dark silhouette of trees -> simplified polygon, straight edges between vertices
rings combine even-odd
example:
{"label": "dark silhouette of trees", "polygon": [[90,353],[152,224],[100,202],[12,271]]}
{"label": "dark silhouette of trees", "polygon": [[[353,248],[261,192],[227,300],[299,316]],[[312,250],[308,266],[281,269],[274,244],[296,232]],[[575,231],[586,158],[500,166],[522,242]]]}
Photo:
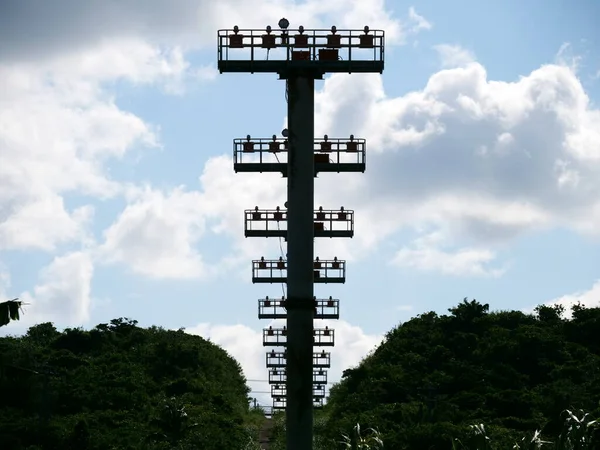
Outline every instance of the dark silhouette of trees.
{"label": "dark silhouette of trees", "polygon": [[198,336],[189,335],[183,331],[168,331],[157,327],[139,328],[136,321],[120,318],[88,330],[70,328],[60,332],[50,323],[43,323],[30,328],[23,337],[0,337],[0,448],[4,450],[71,449],[75,450],[138,449],[240,449],[249,440],[243,424],[248,412],[248,388],[239,364],[222,349]]}
{"label": "dark silhouette of trees", "polygon": [[539,306],[533,314],[511,311],[489,312],[489,305],[465,299],[458,306],[449,309],[450,315],[438,315],[432,312],[420,315],[388,332],[383,343],[357,367],[344,371],[342,381],[333,387],[325,413],[328,422],[322,433],[333,440],[359,422],[363,427],[377,426],[388,449],[451,449],[450,437],[463,437],[468,424],[485,423],[498,448],[511,448],[520,433],[541,428],[550,439],[559,435],[562,425],[561,413],[566,409],[581,408],[596,416],[600,415],[600,308],[585,308],[579,304],[572,308],[572,319],[564,319],[564,308],[559,306]]}

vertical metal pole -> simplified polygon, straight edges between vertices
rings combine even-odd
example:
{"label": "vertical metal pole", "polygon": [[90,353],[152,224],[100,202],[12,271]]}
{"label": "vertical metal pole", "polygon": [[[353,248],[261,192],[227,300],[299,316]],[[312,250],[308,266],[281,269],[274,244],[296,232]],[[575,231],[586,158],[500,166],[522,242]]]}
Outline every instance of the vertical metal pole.
{"label": "vertical metal pole", "polygon": [[288,161],[287,252],[287,326],[288,330],[286,368],[287,383],[286,414],[286,450],[311,450],[313,438],[312,359],[313,348],[314,288],[313,284],[314,236],[314,77],[293,75],[287,79],[288,109],[289,157]]}

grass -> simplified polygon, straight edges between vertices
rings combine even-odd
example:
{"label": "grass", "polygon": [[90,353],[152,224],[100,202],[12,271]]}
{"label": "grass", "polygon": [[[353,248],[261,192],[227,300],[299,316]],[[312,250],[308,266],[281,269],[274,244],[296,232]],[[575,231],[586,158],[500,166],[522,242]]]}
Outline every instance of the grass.
{"label": "grass", "polygon": [[354,427],[352,437],[346,434],[342,434],[342,441],[338,441],[344,449],[357,450],[376,450],[383,449],[384,447],[380,432],[373,428],[367,429],[367,436],[362,436],[360,425],[356,424]]}
{"label": "grass", "polygon": [[[466,443],[456,438],[452,441],[452,450],[587,450],[600,450],[600,443],[598,436],[594,437],[600,423],[597,419],[592,419],[589,414],[581,410],[573,411],[565,409],[563,430],[555,442],[543,439],[541,430],[537,430],[531,434],[525,436],[510,448],[496,446],[488,434],[484,424],[470,425],[470,435]],[[330,444],[320,441],[316,435],[314,450],[331,450],[335,449],[362,450],[384,450],[384,444],[381,433],[377,429],[369,428],[363,431],[357,423],[349,434],[342,434],[341,440]],[[244,450],[261,450],[260,444],[250,441]],[[321,426],[325,424],[315,424]]]}
{"label": "grass", "polygon": [[[598,420],[594,420],[590,419],[589,414],[581,410],[574,412],[566,409],[563,413],[565,416],[563,430],[557,441],[553,442],[544,440],[541,435],[541,430],[536,430],[531,437],[525,436],[518,442],[513,445],[512,449],[517,450],[536,450],[540,449],[557,450],[596,450],[600,449],[600,442],[594,440],[593,434],[598,426]],[[496,448],[487,434],[483,424],[471,425],[471,435],[472,441],[467,445],[463,444],[460,440],[456,439],[452,442],[452,446],[453,450],[505,450]]]}

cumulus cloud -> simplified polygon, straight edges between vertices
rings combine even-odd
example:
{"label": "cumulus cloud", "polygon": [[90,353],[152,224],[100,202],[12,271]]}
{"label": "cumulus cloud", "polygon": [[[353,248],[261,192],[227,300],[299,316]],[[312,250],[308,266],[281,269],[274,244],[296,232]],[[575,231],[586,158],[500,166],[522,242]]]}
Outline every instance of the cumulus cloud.
{"label": "cumulus cloud", "polygon": [[[421,238],[432,231],[445,235],[444,242],[429,242],[425,248],[420,240],[397,250],[396,262],[430,270],[440,270],[446,273],[499,276],[506,268],[494,264],[495,246],[528,232],[555,227],[564,227],[588,233],[597,233],[597,223],[600,217],[600,179],[597,175],[600,165],[600,110],[593,108],[573,68],[558,64],[545,65],[514,82],[489,81],[485,68],[477,62],[462,60],[462,66],[443,70],[431,76],[422,89],[394,98],[386,97],[381,77],[376,75],[338,74],[329,77],[316,95],[316,135],[367,137],[368,166],[366,174],[321,175],[316,183],[317,204],[338,205],[356,209],[355,226],[358,235],[350,242],[336,241],[338,253],[364,256],[399,229],[428,230]],[[249,175],[237,175],[232,181],[232,187],[242,182],[256,200],[247,199],[249,205],[265,198],[258,185],[264,182],[262,177],[252,189]]]}
{"label": "cumulus cloud", "polygon": [[400,248],[391,263],[403,267],[410,267],[425,271],[438,271],[444,274],[459,276],[480,276],[499,277],[505,272],[504,268],[489,266],[495,257],[495,253],[487,249],[475,248],[460,248],[453,250],[440,249],[444,244],[444,239],[438,231],[414,240],[413,246]]}
{"label": "cumulus cloud", "polygon": [[102,261],[112,263],[124,263],[135,272],[156,278],[202,278],[210,275],[209,267],[205,265],[201,255],[197,253],[194,245],[205,232],[205,218],[200,212],[202,208],[202,196],[197,192],[186,192],[179,188],[167,194],[149,188],[139,193],[138,197],[129,204],[116,220],[104,233],[105,242],[97,249],[97,255]]}
{"label": "cumulus cloud", "polygon": [[[372,220],[366,228],[379,227],[381,231],[375,234],[380,241],[402,227],[418,228],[428,225],[455,239],[460,247],[484,246],[507,240],[523,233],[549,227],[566,227],[591,233],[598,218],[600,180],[597,176],[600,144],[600,111],[592,106],[578,78],[571,68],[563,65],[546,65],[514,82],[490,81],[483,66],[473,61],[462,67],[444,70],[432,75],[422,90],[411,92],[399,98],[386,98],[380,77],[365,75],[335,75],[327,79],[318,96],[317,123],[332,134],[365,136],[369,143],[368,169],[361,182],[338,188],[339,196],[351,197],[359,210],[357,217],[368,217]],[[489,258],[490,253],[471,254],[469,258]],[[351,93],[339,101],[341,92]]]}
{"label": "cumulus cloud", "polygon": [[[190,81],[211,80],[217,75],[213,65],[193,67],[186,58],[188,51],[215,46],[215,29],[239,24],[246,27],[262,27],[286,15],[296,25],[330,27],[333,19],[338,27],[363,27],[366,21],[387,31],[388,43],[400,43],[404,36],[427,28],[427,22],[412,9],[401,22],[386,10],[383,0],[318,2],[311,0],[300,3],[289,1],[214,2],[190,0],[141,2],[137,0],[114,3],[100,1],[78,2],[59,0],[51,4],[35,0],[9,1],[0,7],[0,100],[0,251],[10,249],[56,251],[61,245],[76,242],[92,244],[90,225],[96,213],[90,204],[69,208],[64,196],[74,193],[84,197],[104,198],[123,195],[132,202],[105,233],[105,241],[91,255],[105,262],[127,263],[138,273],[169,278],[209,275],[195,246],[206,230],[206,220],[215,214],[210,205],[224,192],[211,191],[220,182],[207,179],[205,192],[143,190],[110,176],[106,164],[160,145],[156,129],[141,118],[119,107],[110,88],[115,82],[125,82],[131,85],[152,84],[170,93],[181,94]],[[224,224],[239,225],[239,219],[224,214],[210,232],[222,233]],[[224,258],[219,267],[229,267],[240,259]],[[207,209],[193,218],[189,208],[200,207]],[[163,210],[173,214],[171,218],[164,216]],[[164,232],[162,241],[155,235]]]}
{"label": "cumulus cloud", "polygon": [[57,0],[50,4],[42,0],[9,0],[0,6],[0,61],[40,60],[50,58],[67,50],[80,50],[99,45],[108,37],[116,40],[138,38],[148,42],[183,46],[188,49],[211,47],[215,45],[216,28],[231,28],[236,24],[243,28],[263,28],[268,24],[275,25],[280,18],[285,16],[292,22],[292,26],[329,27],[334,24],[340,28],[362,28],[365,24],[386,30],[389,43],[401,42],[406,34],[430,28],[429,24],[411,8],[406,19],[400,22],[386,10],[384,0],[334,0],[324,3],[317,0],[298,2],[290,0],[252,0],[248,1],[228,0],[216,2],[205,0],[129,0],[120,2]]}
{"label": "cumulus cloud", "polygon": [[[215,325],[207,323],[202,323],[192,327],[187,328],[185,332],[202,336],[227,350],[241,365],[247,379],[252,380],[248,383],[254,391],[262,392],[270,390],[267,380],[268,376],[265,364],[265,354],[273,347],[262,347],[262,331],[256,330],[244,325]],[[315,347],[315,352],[323,349],[327,352],[331,352],[332,367],[328,371],[328,380],[330,384],[340,380],[343,370],[356,365],[371,351],[382,342],[383,336],[366,334],[360,327],[352,325],[342,320],[338,321],[320,320],[315,322],[315,327],[328,327],[335,330],[336,345],[332,348]],[[269,394],[250,394],[259,399],[261,404],[268,405],[272,404]],[[265,326],[282,327],[282,321],[274,321]]]}
{"label": "cumulus cloud", "polygon": [[[176,93],[187,76],[214,76],[210,68],[194,68],[184,59],[185,51],[195,46],[214,45],[214,25],[261,27],[286,15],[293,23],[331,25],[361,27],[368,21],[387,31],[391,42],[432,26],[412,9],[403,22],[391,17],[382,0],[279,2],[226,2],[166,1],[109,3],[54,1],[51,11],[45,2],[30,1],[4,4],[0,16],[0,83],[7,88],[0,95],[0,156],[9,163],[0,166],[0,248],[37,248],[49,250],[64,242],[87,239],[86,228],[95,213],[90,206],[68,209],[63,196],[71,191],[97,197],[124,194],[131,203],[115,220],[96,254],[102,261],[127,263],[138,272],[153,276],[195,276],[208,273],[196,245],[208,233],[235,235],[236,255],[221,261],[221,266],[236,265],[259,250],[279,255],[274,241],[252,248],[240,238],[241,210],[256,205],[267,208],[283,204],[284,182],[269,185],[266,175],[234,175],[228,157],[208,160],[197,190],[130,189],[108,175],[106,161],[160,144],[155,129],[140,118],[119,108],[107,88],[110,82],[155,83]],[[344,136],[351,134],[368,138],[368,173],[321,177],[317,180],[317,206],[355,208],[357,237],[350,244],[337,240],[317,241],[317,253],[337,254],[347,259],[364,256],[398,229],[423,227],[445,234],[447,241],[424,248],[416,241],[400,251],[404,262],[445,261],[438,269],[453,267],[452,273],[480,273],[496,270],[489,246],[539,228],[564,226],[591,233],[600,218],[598,166],[600,162],[600,111],[593,108],[573,68],[563,64],[548,64],[513,82],[489,81],[485,68],[459,47],[445,48],[446,56],[454,61],[450,67],[431,76],[422,89],[393,99],[386,96],[381,76],[338,74],[328,78],[316,96],[317,135]]]}
{"label": "cumulus cloud", "polygon": [[7,299],[11,299],[14,297],[9,297],[8,290],[11,285],[11,280],[9,271],[5,264],[0,261],[0,301],[3,301]]}
{"label": "cumulus cloud", "polygon": [[411,32],[415,33],[419,32],[423,30],[429,30],[432,28],[432,24],[424,17],[420,15],[416,12],[415,8],[411,6],[408,13],[409,21],[412,22],[412,26],[410,28]]}
{"label": "cumulus cloud", "polygon": [[[593,108],[573,68],[559,64],[548,64],[513,82],[489,81],[485,68],[479,63],[463,58],[459,67],[445,69],[431,76],[422,89],[394,98],[386,97],[381,76],[336,74],[328,78],[316,95],[316,135],[367,137],[368,166],[366,174],[321,175],[316,182],[316,205],[327,207],[345,206],[356,210],[355,222],[356,236],[352,241],[316,241],[316,245],[349,259],[363,257],[396,231],[408,228],[423,234],[415,241],[396,249],[395,263],[458,275],[499,276],[508,268],[495,263],[495,246],[528,232],[555,227],[564,227],[587,233],[597,233],[596,224],[600,217],[600,178],[596,177],[600,166],[600,110]],[[229,163],[221,159],[207,164],[203,177],[207,188],[210,180],[221,180],[231,186],[231,192],[245,193],[224,203],[216,216],[232,214],[239,199],[239,208],[247,208],[254,204],[267,208],[282,204],[273,193],[283,197],[283,185],[268,191],[277,181],[265,184],[265,175],[232,174]],[[239,234],[241,215],[220,222],[223,228]],[[443,241],[424,241],[432,231],[445,237]]]}
{"label": "cumulus cloud", "polygon": [[457,45],[441,44],[435,46],[434,49],[438,52],[441,62],[443,68],[463,67],[477,60],[472,52]]}
{"label": "cumulus cloud", "polygon": [[[587,291],[582,291],[562,296],[545,303],[547,306],[561,305],[565,308],[565,312],[564,316],[570,318],[571,316],[571,308],[573,305],[580,304],[587,308],[600,308],[600,279]],[[532,310],[528,310],[530,313]]]}
{"label": "cumulus cloud", "polygon": [[31,292],[27,291],[20,295],[20,300],[29,305],[24,306],[26,314],[21,318],[19,326],[27,326],[44,321],[49,321],[67,325],[79,325],[89,320],[92,301],[91,285],[94,269],[90,256],[85,252],[78,251],[54,258],[52,262],[40,272],[38,282]]}
{"label": "cumulus cloud", "polygon": [[[41,271],[39,282],[32,291],[23,293],[21,298],[30,304],[20,326],[46,320],[68,325],[79,324],[88,320],[91,300],[90,285],[93,268],[89,247],[93,242],[91,227],[95,212],[91,204],[85,204],[86,198],[106,198],[125,193],[123,181],[111,179],[106,163],[123,158],[130,152],[159,146],[155,130],[140,118],[118,107],[112,94],[106,91],[103,83],[122,80],[137,84],[157,82],[174,90],[187,68],[179,51],[159,51],[147,43],[132,40],[115,45],[103,44],[85,51],[62,54],[53,59],[34,63],[28,62],[8,63],[0,57],[0,84],[4,87],[0,93],[0,172],[0,250],[39,250],[56,253],[64,244],[78,243],[88,250],[55,257],[52,263]],[[65,199],[68,194],[76,194],[84,199],[84,205],[69,208]]]}
{"label": "cumulus cloud", "polygon": [[32,65],[24,64],[0,65],[0,83],[5,87],[0,94],[0,186],[0,249],[35,248],[52,251],[57,244],[85,238],[84,227],[93,216],[93,209],[88,204],[71,210],[65,206],[64,196],[69,193],[104,198],[116,195],[122,190],[121,184],[110,177],[106,169],[106,163],[136,149],[157,146],[157,138],[153,129],[140,118],[119,108],[111,94],[104,91],[102,82],[119,78],[141,83],[177,77],[183,68],[176,58],[174,63],[170,56],[155,52],[149,46],[132,44],[121,48],[97,48],[81,54],[71,54],[46,64]]}

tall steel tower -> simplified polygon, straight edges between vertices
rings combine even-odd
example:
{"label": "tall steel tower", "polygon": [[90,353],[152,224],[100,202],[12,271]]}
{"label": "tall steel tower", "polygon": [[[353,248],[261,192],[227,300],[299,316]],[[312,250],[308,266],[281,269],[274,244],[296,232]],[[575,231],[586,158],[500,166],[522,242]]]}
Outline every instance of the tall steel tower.
{"label": "tall steel tower", "polygon": [[257,207],[245,212],[245,237],[278,237],[287,241],[287,254],[273,260],[260,259],[252,261],[252,283],[282,283],[287,285],[287,294],[280,299],[259,299],[259,319],[286,319],[286,326],[280,329],[268,328],[263,331],[263,345],[283,348],[268,352],[266,360],[275,408],[286,409],[287,450],[312,450],[313,407],[322,406],[327,378],[324,369],[330,367],[330,354],[321,349],[315,353],[314,347],[334,346],[334,329],[313,327],[313,319],[339,319],[339,301],[335,299],[315,299],[313,283],[345,283],[345,260],[314,258],[314,237],[354,237],[354,213],[350,209],[326,210],[314,207],[314,178],[320,172],[365,172],[365,139],[314,137],[314,83],[328,73],[382,73],[384,66],[384,32],[365,26],[363,30],[313,29],[290,29],[287,19],[280,19],[277,31],[268,26],[263,30],[241,29],[236,25],[232,30],[218,30],[218,67],[220,72],[255,73],[277,73],[286,83],[286,96],[288,104],[288,128],[281,137],[234,139],[234,172],[280,172],[288,179],[287,200],[283,209],[261,210]]}

